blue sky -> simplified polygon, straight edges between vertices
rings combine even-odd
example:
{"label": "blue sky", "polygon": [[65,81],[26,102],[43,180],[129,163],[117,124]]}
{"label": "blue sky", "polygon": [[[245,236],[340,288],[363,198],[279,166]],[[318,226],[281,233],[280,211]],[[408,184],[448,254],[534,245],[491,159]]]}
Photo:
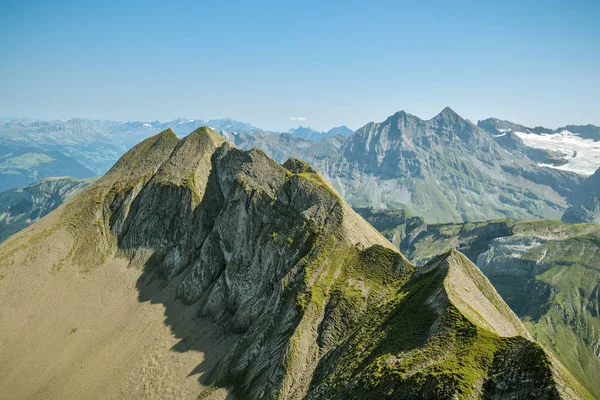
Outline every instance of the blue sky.
{"label": "blue sky", "polygon": [[321,130],[343,124],[356,128],[370,121],[380,121],[400,109],[429,119],[447,105],[472,121],[492,116],[530,125],[600,124],[600,1],[327,1],[230,2],[226,1],[56,1],[0,0],[0,116],[67,119],[74,117],[125,120],[166,120],[174,118],[236,118],[267,129],[286,130],[301,123]]}

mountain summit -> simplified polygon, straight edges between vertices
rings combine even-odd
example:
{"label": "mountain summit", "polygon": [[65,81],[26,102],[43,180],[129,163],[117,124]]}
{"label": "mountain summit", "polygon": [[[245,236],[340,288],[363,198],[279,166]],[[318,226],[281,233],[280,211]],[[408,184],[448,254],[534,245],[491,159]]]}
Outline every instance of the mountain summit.
{"label": "mountain summit", "polygon": [[311,161],[336,187],[348,202],[357,207],[404,209],[415,215],[424,216],[428,221],[439,222],[484,220],[505,217],[520,219],[543,218],[559,218],[567,206],[566,197],[581,179],[577,175],[564,171],[541,169],[527,154],[506,150],[489,134],[447,107],[430,120],[423,120],[402,110],[379,123],[372,122],[359,129],[343,143],[338,153],[329,159]]}
{"label": "mountain summit", "polygon": [[466,122],[466,120],[465,120],[453,110],[449,107],[447,106],[438,114],[430,121],[442,122],[440,121],[445,121],[454,123],[459,122]]}
{"label": "mountain summit", "polygon": [[442,398],[587,398],[568,373],[528,336],[527,331],[473,264],[457,252],[446,253],[417,271],[392,245],[352,210],[316,171],[300,159],[290,159],[281,166],[260,150],[240,151],[210,128],[202,127],[181,140],[169,129],[136,145],[104,176],[52,213],[0,245],[0,324],[11,329],[0,330],[0,360],[6,372],[0,376],[0,386],[16,398],[112,398],[242,399]]}

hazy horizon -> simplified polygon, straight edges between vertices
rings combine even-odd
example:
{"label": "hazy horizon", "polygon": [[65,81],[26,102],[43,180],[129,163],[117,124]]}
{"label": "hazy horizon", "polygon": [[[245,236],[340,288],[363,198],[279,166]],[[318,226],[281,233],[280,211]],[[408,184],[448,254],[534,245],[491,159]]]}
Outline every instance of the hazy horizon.
{"label": "hazy horizon", "polygon": [[0,111],[1,116],[67,120],[73,117],[115,120],[171,120],[177,118],[235,118],[268,130],[285,131],[300,124],[322,131],[341,124],[355,129],[371,121],[381,121],[401,109],[428,120],[447,105],[471,121],[493,117],[531,126],[557,127],[572,124],[600,124],[600,100],[596,94],[600,89],[600,2],[578,0],[567,4],[556,1],[508,2],[494,4],[466,1],[448,4],[439,0],[416,4],[397,2],[339,2],[294,4],[263,2],[196,3],[187,1],[167,2],[88,3],[35,1],[3,2],[0,6],[0,50],[3,54]]}
{"label": "hazy horizon", "polygon": [[[372,122],[377,123],[382,122],[392,115],[402,111],[415,116],[423,120],[428,120],[434,117],[443,110],[440,110],[432,115],[428,116],[424,116],[416,114],[404,109],[400,109],[380,119],[372,119],[360,125],[352,126],[344,123],[319,129],[311,126],[308,120],[291,123],[288,128],[279,130],[259,125],[250,120],[243,120],[232,116],[212,117],[204,117],[200,116],[194,117],[177,117],[169,119],[131,119],[90,118],[85,116],[75,116],[68,118],[40,118],[25,116],[20,116],[0,115],[0,120],[5,119],[11,119],[37,121],[55,121],[66,122],[73,119],[80,119],[94,121],[108,121],[125,123],[130,122],[141,122],[148,123],[157,122],[161,124],[177,120],[185,120],[189,121],[200,120],[207,124],[210,120],[216,120],[229,119],[248,124],[265,131],[282,133],[294,129],[301,127],[316,129],[318,131],[326,132],[334,128],[345,126],[355,131]],[[506,120],[518,124],[524,125],[530,128],[541,127],[551,129],[556,129],[570,125],[596,125],[591,123],[575,123],[568,122],[558,126],[548,126],[540,124],[524,124],[519,121],[515,121],[495,116],[489,116],[482,118],[474,119],[464,115],[454,109],[447,105],[463,118],[476,124],[480,120],[490,118],[496,118],[500,120]],[[176,126],[171,127],[177,132]]]}

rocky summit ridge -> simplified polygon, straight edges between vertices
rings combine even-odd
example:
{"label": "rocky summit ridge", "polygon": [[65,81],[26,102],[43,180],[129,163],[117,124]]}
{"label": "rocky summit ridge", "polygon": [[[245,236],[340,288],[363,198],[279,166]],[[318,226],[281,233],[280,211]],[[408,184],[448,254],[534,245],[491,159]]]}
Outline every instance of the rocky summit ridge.
{"label": "rocky summit ridge", "polygon": [[566,207],[565,197],[580,181],[576,174],[540,168],[527,154],[504,149],[490,134],[447,107],[427,121],[403,111],[398,112],[379,123],[371,122],[356,131],[341,145],[337,154],[326,159],[309,158],[310,162],[331,181],[349,203],[356,207],[370,207],[378,209],[406,209],[414,215],[424,216],[428,222],[441,222],[483,220],[502,217],[520,219],[543,218],[559,218]]}
{"label": "rocky summit ridge", "polygon": [[369,224],[356,214],[321,175],[300,159],[290,159],[281,166],[260,150],[240,151],[210,128],[202,127],[181,140],[169,129],[140,143],[123,156],[107,174],[46,217],[0,245],[0,325],[12,327],[0,332],[0,363],[8,372],[0,377],[0,387],[9,388],[14,398],[73,398],[177,398],[204,399],[237,398],[251,399],[414,398],[588,398],[570,374],[527,335],[527,331],[477,268],[461,254],[453,251],[434,259],[418,270]]}

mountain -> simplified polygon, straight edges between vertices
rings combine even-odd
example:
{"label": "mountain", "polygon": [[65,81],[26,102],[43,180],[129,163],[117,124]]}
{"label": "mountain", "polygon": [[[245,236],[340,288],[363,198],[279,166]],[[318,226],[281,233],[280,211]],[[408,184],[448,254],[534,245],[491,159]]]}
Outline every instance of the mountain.
{"label": "mountain", "polygon": [[263,150],[271,157],[281,163],[285,162],[288,158],[298,158],[310,160],[322,160],[325,162],[330,159],[337,153],[345,140],[342,135],[336,135],[325,138],[315,142],[298,138],[286,133],[278,134],[261,131],[257,131],[252,134],[221,132],[221,134],[239,148],[245,150],[256,148]]}
{"label": "mountain", "polygon": [[570,197],[572,205],[565,212],[562,218],[562,222],[569,223],[592,222],[600,223],[600,167],[594,174],[585,179]]}
{"label": "mountain", "polygon": [[354,132],[344,125],[339,127],[335,127],[326,132],[320,132],[314,129],[307,127],[300,126],[300,127],[291,129],[286,133],[290,135],[302,139],[310,141],[319,141],[326,138],[337,135],[340,135],[344,137],[350,137],[352,134]]}
{"label": "mountain", "polygon": [[500,120],[495,118],[491,118],[477,122],[478,126],[488,132],[504,147],[518,147],[529,155],[534,161],[538,162],[540,166],[573,172],[586,176],[593,174],[600,166],[600,127],[592,125],[569,125],[554,130],[541,127],[530,128],[507,121]]}
{"label": "mountain", "polygon": [[121,157],[108,173],[64,205],[0,245],[0,326],[0,362],[4,368],[0,384],[14,398],[109,398],[246,399],[437,398],[441,399],[500,398],[578,399],[590,398],[561,364],[539,346],[477,268],[459,252],[449,251],[418,270],[370,225],[357,215],[313,168],[295,158],[280,165],[260,150],[240,151],[210,128],[200,128],[180,141],[171,129],[143,141]]}
{"label": "mountain", "polygon": [[86,178],[96,176],[95,172],[89,169],[82,164],[72,158],[54,150],[50,150],[45,147],[35,147],[6,141],[0,138],[0,191],[26,186],[36,181],[47,177],[72,175],[77,178]]}
{"label": "mountain", "polygon": [[50,177],[42,180],[23,188],[15,189],[11,189],[0,193],[0,243],[13,234],[25,228],[38,220],[62,204],[65,200],[84,189],[92,180],[82,180],[69,177]]}
{"label": "mountain", "polygon": [[[255,127],[251,124],[234,120],[229,118],[223,119],[214,119],[210,120],[205,124],[218,131],[224,130],[225,131],[243,133],[250,134],[256,131],[260,130],[260,128]],[[168,126],[173,126],[172,124]],[[177,127],[174,128],[177,129]]]}
{"label": "mountain", "polygon": [[410,216],[401,212],[364,210],[357,210],[387,237],[392,240],[407,257],[418,265],[423,265],[440,254],[456,248],[462,252],[481,269],[507,303],[525,323],[534,338],[551,351],[586,387],[596,398],[600,398],[600,276],[600,224],[563,224],[557,221],[529,221],[515,222],[507,220],[460,224],[427,224],[422,218]]}
{"label": "mountain", "polygon": [[488,134],[447,107],[434,118],[426,121],[402,111],[397,113],[380,123],[370,123],[359,129],[345,141],[338,153],[327,160],[306,159],[331,181],[349,203],[356,207],[406,209],[413,214],[423,216],[429,221],[445,222],[509,217],[517,219],[538,218],[559,218],[567,206],[566,197],[582,180],[580,176],[569,172],[540,168],[526,154],[513,154],[504,149]]}
{"label": "mountain", "polygon": [[342,126],[331,128],[329,131],[325,132],[325,136],[328,137],[336,135],[341,135],[345,137],[349,137],[355,132],[343,124]]}
{"label": "mountain", "polygon": [[[516,132],[528,129],[505,121],[493,120],[479,121],[483,128],[501,133],[491,135],[447,108],[433,119],[425,121],[401,111],[381,123],[370,123],[348,137],[350,130],[344,127],[334,128],[326,133],[300,127],[290,135],[266,133],[248,124],[230,119],[212,120],[208,122],[238,146],[245,149],[260,148],[281,162],[291,157],[304,159],[321,171],[354,207],[403,208],[432,222],[468,221],[507,217],[515,219],[540,218],[560,218],[569,205],[570,196],[584,178],[579,174],[542,165],[567,165],[562,152],[531,148]],[[0,137],[12,145],[35,143],[39,148],[50,149],[72,158],[97,174],[103,173],[126,151],[136,143],[170,126],[185,134],[197,128],[204,121],[179,119],[167,122],[123,122],[74,119],[65,122],[4,119],[0,122]],[[36,180],[35,176],[24,182],[14,183],[12,187],[21,187]],[[75,174],[55,170],[52,175]],[[544,128],[532,128],[538,133]]]}
{"label": "mountain", "polygon": [[307,127],[299,126],[298,128],[294,128],[290,129],[287,133],[292,136],[302,139],[306,140],[313,141],[320,139],[323,133],[311,128]]}
{"label": "mountain", "polygon": [[[92,175],[100,175],[106,172],[126,151],[139,142],[170,127],[176,129],[180,134],[185,135],[206,124],[202,119],[183,119],[179,118],[168,122],[152,121],[124,121],[94,120],[75,118],[65,122],[57,120],[47,121],[8,118],[0,120],[0,140],[16,145],[25,146],[33,146],[57,152],[72,158],[94,172]],[[258,129],[249,124],[228,118],[211,120],[207,123],[219,130],[234,130],[238,132],[250,133]],[[69,175],[66,173],[58,174],[57,175]]]}

